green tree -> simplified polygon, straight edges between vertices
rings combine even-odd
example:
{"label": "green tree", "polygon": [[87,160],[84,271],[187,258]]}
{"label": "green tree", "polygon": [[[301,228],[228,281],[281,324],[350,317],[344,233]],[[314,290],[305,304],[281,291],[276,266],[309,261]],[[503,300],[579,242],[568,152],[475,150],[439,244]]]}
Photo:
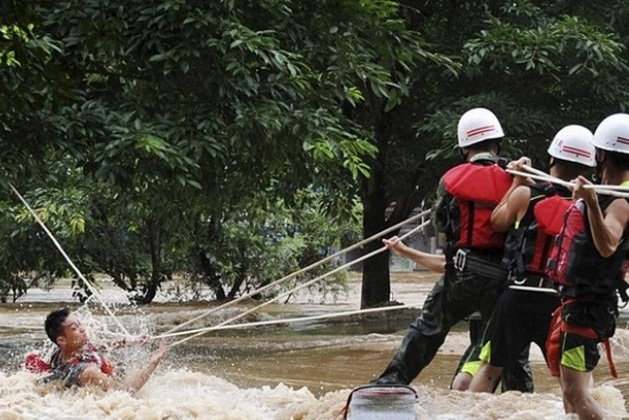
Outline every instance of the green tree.
{"label": "green tree", "polygon": [[[194,282],[210,286],[218,299],[233,298],[244,291],[248,293],[258,289],[292,272],[317,262],[331,254],[340,244],[340,239],[344,237],[358,238],[360,230],[357,216],[353,218],[353,222],[336,220],[324,214],[321,208],[323,195],[308,189],[297,192],[290,206],[270,191],[259,192],[246,209],[225,214],[223,219],[213,226],[212,241],[198,242],[190,250],[195,253],[201,253],[200,258],[191,258],[193,265],[185,271],[191,275]],[[338,265],[332,260],[258,297],[262,298],[274,295],[283,288],[296,286],[299,282],[319,276]],[[340,290],[344,287],[345,275],[340,274],[324,279],[310,288],[324,294]]]}
{"label": "green tree", "polygon": [[[343,1],[302,2],[270,0],[252,3],[165,0],[160,2],[75,0],[25,2],[18,0],[2,3],[2,21],[20,28],[29,28],[33,39],[47,38],[55,46],[38,67],[36,58],[23,53],[15,78],[43,80],[53,87],[40,108],[29,110],[40,120],[47,122],[31,135],[39,148],[58,150],[68,168],[79,168],[89,180],[76,184],[83,189],[86,231],[109,242],[128,245],[115,248],[117,263],[126,266],[116,283],[125,289],[140,290],[139,301],[148,302],[170,270],[163,254],[186,232],[209,232],[225,212],[246,210],[248,192],[266,189],[275,182],[278,197],[288,200],[298,190],[311,185],[331,192],[325,208],[340,215],[351,206],[355,189],[351,180],[369,174],[364,158],[375,154],[371,132],[348,118],[345,107],[362,100],[365,94],[390,98],[392,104],[406,89],[402,81],[391,77],[387,66],[397,63],[406,71],[414,58],[427,56],[417,41],[405,35],[401,21],[392,18],[395,9],[390,1],[367,2]],[[398,61],[385,47],[391,41],[401,52],[408,42],[410,55]],[[9,80],[4,99],[29,86]],[[94,264],[104,266],[104,251],[93,250]],[[17,139],[25,124],[13,123],[8,129]],[[364,38],[367,33],[378,44],[376,49]],[[44,182],[58,183],[50,172]],[[119,239],[131,235],[139,242]]]}
{"label": "green tree", "polygon": [[[2,245],[0,255],[0,297],[4,302],[10,294],[13,302],[35,286],[46,288],[51,287],[57,279],[74,275],[67,262],[48,236],[36,222],[32,214],[22,203],[15,200],[1,201],[2,217],[0,224]],[[76,190],[45,189],[33,188],[25,198],[30,204],[39,219],[60,237],[70,254],[75,254],[74,242],[68,240],[81,235],[85,227],[85,221],[81,213],[74,204],[78,198]],[[77,297],[85,296],[81,291],[82,284],[79,279],[77,286]]]}

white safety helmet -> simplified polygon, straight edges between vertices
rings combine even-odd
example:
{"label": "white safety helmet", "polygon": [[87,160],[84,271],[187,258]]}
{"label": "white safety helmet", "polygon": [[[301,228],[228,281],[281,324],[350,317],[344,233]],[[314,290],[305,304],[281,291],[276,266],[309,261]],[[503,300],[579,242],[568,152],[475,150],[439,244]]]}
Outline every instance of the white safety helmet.
{"label": "white safety helmet", "polygon": [[617,113],[609,116],[602,121],[597,128],[594,134],[593,143],[595,147],[605,150],[620,153],[629,154],[629,114],[621,113]]}
{"label": "white safety helmet", "polygon": [[593,135],[591,131],[584,127],[579,125],[569,125],[558,131],[555,136],[548,149],[548,154],[553,157],[563,160],[578,163],[590,167],[596,167],[596,152],[593,143]]}
{"label": "white safety helmet", "polygon": [[494,113],[487,109],[483,108],[475,108],[468,111],[462,115],[458,123],[458,146],[464,148],[477,143],[491,139],[502,138],[504,134],[500,123]]}

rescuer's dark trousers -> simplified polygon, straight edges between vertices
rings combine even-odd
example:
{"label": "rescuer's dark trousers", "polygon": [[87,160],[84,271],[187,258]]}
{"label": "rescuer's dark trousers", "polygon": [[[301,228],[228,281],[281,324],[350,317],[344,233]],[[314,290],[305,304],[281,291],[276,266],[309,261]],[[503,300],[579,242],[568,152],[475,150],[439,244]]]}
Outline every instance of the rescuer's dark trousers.
{"label": "rescuer's dark trousers", "polygon": [[[480,312],[483,330],[505,285],[505,279],[494,279],[457,271],[449,262],[446,266],[446,274],[439,279],[426,299],[420,315],[409,327],[397,352],[385,370],[375,382],[379,384],[409,384],[432,360],[453,326],[475,312]],[[509,381],[509,389],[528,391],[533,387],[529,367],[528,371],[518,364],[517,366],[505,367],[505,371],[511,371],[502,376]]]}

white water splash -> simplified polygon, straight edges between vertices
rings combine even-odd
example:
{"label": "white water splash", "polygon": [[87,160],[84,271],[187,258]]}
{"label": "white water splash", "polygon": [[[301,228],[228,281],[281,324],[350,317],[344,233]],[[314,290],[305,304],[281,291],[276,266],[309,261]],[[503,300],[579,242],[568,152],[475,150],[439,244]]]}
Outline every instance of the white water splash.
{"label": "white water splash", "polygon": [[[4,420],[84,420],[89,419],[158,420],[220,419],[231,420],[305,420],[338,419],[347,399],[350,390],[340,390],[328,393],[317,399],[307,388],[294,389],[283,384],[273,387],[241,388],[222,378],[201,373],[178,369],[161,371],[155,375],[139,393],[134,395],[121,391],[105,393],[99,390],[85,388],[63,389],[58,386],[38,384],[36,375],[20,372],[7,376],[0,373],[0,418]],[[419,386],[417,413],[420,419],[452,420],[479,419],[531,420],[569,419],[573,418],[564,414],[560,396],[554,393],[523,394],[515,391],[498,395],[457,392]],[[623,397],[615,387],[604,385],[594,389],[594,397],[605,407],[607,418],[620,419],[628,416]]]}

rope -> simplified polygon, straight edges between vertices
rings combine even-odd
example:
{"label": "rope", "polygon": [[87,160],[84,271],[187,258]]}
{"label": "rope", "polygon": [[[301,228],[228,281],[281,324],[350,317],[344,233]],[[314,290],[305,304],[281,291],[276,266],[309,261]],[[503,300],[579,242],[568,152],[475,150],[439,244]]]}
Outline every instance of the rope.
{"label": "rope", "polygon": [[[547,182],[550,182],[567,187],[568,188],[573,188],[575,184],[570,182],[565,181],[555,177],[549,175],[537,170],[536,169],[537,173],[541,173],[545,175],[535,175],[530,173],[507,169],[506,172],[511,174],[530,178]],[[608,195],[618,197],[629,198],[629,193],[622,192],[618,191],[613,191],[606,189],[606,185],[587,185],[583,187],[591,189],[595,188],[596,193],[599,194]]]}
{"label": "rope", "polygon": [[[261,304],[220,323],[216,326],[222,326],[241,318],[248,314],[253,312],[269,304],[293,293],[298,290],[308,286],[316,282],[356,263],[367,259],[388,249],[385,245],[383,247],[365,255],[355,260],[336,268],[327,273],[302,284],[286,292],[266,301]],[[430,221],[426,221],[408,232],[399,238],[400,241],[413,234],[419,230],[424,228]],[[176,342],[171,345],[172,346],[178,345],[205,333],[203,331],[190,336]]]}
{"label": "rope", "polygon": [[[625,186],[617,185],[609,185],[591,184],[584,185],[584,189],[592,189],[599,190],[601,189],[613,191],[629,192],[629,187]],[[558,180],[558,178],[552,176],[540,170],[534,168],[527,165],[523,165],[523,168],[528,171],[542,176],[548,176],[553,178]]]}
{"label": "rope", "polygon": [[[178,336],[191,334],[195,334],[221,330],[246,328],[271,325],[304,322],[325,319],[329,319],[362,314],[395,310],[422,306],[417,302],[416,304],[409,304],[392,306],[349,311],[327,314],[303,317],[270,320],[230,325],[223,325],[206,327],[192,330],[182,331],[171,333],[166,333],[159,335],[150,337],[151,340],[157,339],[161,339]],[[177,344],[179,343],[173,343],[171,347]]]}
{"label": "rope", "polygon": [[12,190],[33,216],[37,222],[46,233],[63,256],[75,272],[101,304],[120,329],[127,335],[130,336],[129,332],[124,327],[108,306],[105,303],[96,289],[85,277],[72,261],[56,239],[36,213],[27,202],[24,198],[10,182],[9,185]]}
{"label": "rope", "polygon": [[408,223],[418,219],[431,212],[431,209],[428,209],[399,223],[369,237],[336,253],[325,258],[306,267],[289,274],[281,278],[258,289],[248,293],[215,308],[210,309],[203,313],[183,323],[176,326],[166,333],[170,333],[178,330],[213,313],[231,306],[248,298],[263,292],[271,288],[300,274],[302,274],[314,268],[343,254],[360,247],[365,244],[396,229],[397,229]]}

